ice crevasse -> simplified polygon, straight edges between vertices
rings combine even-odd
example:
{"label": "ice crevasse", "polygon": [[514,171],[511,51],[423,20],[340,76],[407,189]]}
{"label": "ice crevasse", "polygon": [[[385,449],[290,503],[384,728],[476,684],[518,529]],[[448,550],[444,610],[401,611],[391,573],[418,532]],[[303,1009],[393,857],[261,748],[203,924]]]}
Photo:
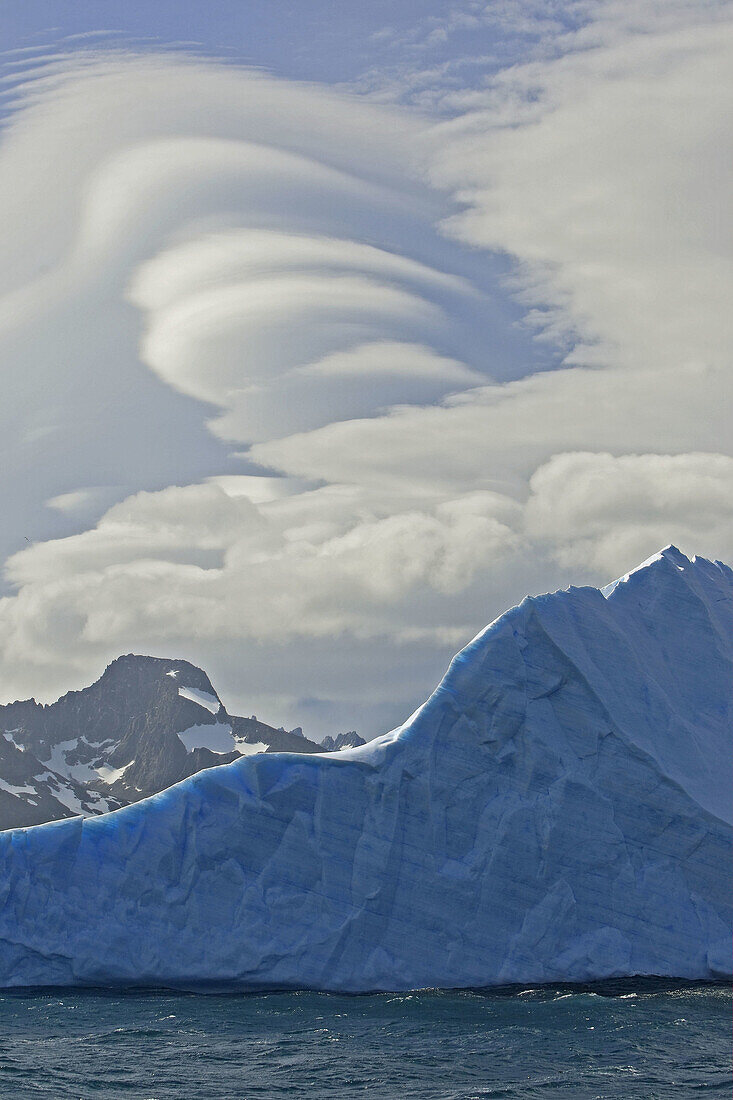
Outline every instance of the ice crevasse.
{"label": "ice crevasse", "polygon": [[402,727],[360,748],[322,755],[266,754],[205,771],[149,799],[95,819],[73,819],[0,834],[0,985],[202,985],[354,991],[588,980],[637,974],[700,978],[721,977],[731,973],[733,572],[723,564],[686,556],[671,547],[603,592],[586,586],[526,600],[482,631],[454,660],[434,694]]}

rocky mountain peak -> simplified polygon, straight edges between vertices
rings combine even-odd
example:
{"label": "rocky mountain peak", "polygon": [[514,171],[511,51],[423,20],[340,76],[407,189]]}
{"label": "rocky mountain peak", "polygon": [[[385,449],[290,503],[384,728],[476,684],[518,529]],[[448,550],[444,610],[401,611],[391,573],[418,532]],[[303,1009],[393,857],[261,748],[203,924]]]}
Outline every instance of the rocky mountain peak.
{"label": "rocky mountain peak", "polygon": [[324,750],[299,732],[276,729],[259,720],[229,715],[205,671],[188,661],[129,653],[114,659],[90,687],[70,691],[55,702],[44,706],[32,699],[0,706],[0,828],[40,823],[62,817],[103,813],[160,791],[198,771],[258,752],[277,751],[312,753]]}

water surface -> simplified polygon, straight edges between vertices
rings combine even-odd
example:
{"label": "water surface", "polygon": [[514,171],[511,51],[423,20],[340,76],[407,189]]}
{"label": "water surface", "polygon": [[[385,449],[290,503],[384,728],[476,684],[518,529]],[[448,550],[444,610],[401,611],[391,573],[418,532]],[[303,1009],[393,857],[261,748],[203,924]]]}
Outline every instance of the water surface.
{"label": "water surface", "polygon": [[469,1100],[489,1097],[654,1100],[730,1097],[731,994],[724,986],[646,982],[585,988],[391,994],[352,997],[311,993],[274,993],[259,995],[197,995],[166,992],[54,991],[0,994],[0,1097],[7,1098],[118,1098],[208,1100],[302,1097],[312,1100],[361,1096],[423,1100]]}

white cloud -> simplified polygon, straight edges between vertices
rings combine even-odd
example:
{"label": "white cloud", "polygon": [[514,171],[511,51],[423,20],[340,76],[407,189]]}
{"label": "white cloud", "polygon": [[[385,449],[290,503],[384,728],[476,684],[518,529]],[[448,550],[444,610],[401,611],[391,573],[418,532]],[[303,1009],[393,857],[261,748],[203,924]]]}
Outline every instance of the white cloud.
{"label": "white cloud", "polygon": [[[404,256],[357,241],[260,230],[233,230],[173,247],[155,256],[134,274],[128,293],[131,301],[146,312],[147,324],[140,356],[166,382],[189,395],[217,404],[225,411],[210,426],[221,437],[247,442],[368,412],[398,401],[430,400],[479,381],[482,375],[430,349],[407,341],[411,335],[423,336],[446,326],[442,309],[423,295],[432,288],[458,295],[476,295],[463,281]],[[402,335],[403,341],[385,337]]]}
{"label": "white cloud", "polygon": [[[342,341],[412,319],[423,326],[429,322],[431,309],[414,295],[355,276],[328,276],[322,274],[303,276],[292,275],[263,280],[254,287],[235,285],[206,290],[164,311],[147,334],[140,355],[165,381],[201,400],[224,405],[234,391],[259,380],[299,353],[307,358],[323,353],[323,343],[332,333]],[[303,343],[287,339],[287,329],[297,332]]]}
{"label": "white cloud", "polygon": [[625,455],[618,457],[605,453],[558,454],[534,473],[530,481],[531,494],[525,512],[528,533],[538,541],[554,546],[554,554],[564,566],[589,568],[610,576],[622,561],[642,560],[648,547],[676,543],[685,553],[733,559],[733,458],[726,455],[705,453],[673,455]]}
{"label": "white cloud", "polygon": [[451,289],[455,292],[470,292],[470,286],[455,276],[451,276],[408,257],[358,241],[257,229],[241,229],[205,236],[165,250],[144,264],[134,275],[130,289],[130,299],[145,310],[161,310],[182,299],[186,299],[203,287],[248,283],[281,272],[327,271],[332,273],[351,272]]}
{"label": "white cloud", "polygon": [[63,513],[70,513],[85,512],[102,502],[107,494],[105,490],[94,487],[87,487],[60,494],[45,501],[46,507],[54,509]]}
{"label": "white cloud", "polygon": [[471,385],[481,381],[481,375],[455,360],[439,355],[428,347],[391,341],[375,341],[343,352],[330,355],[318,361],[296,369],[295,373],[302,377],[336,380],[369,378],[373,381],[381,376],[432,381],[452,384],[457,388]]}
{"label": "white cloud", "polygon": [[[394,404],[430,403],[450,393],[475,385],[483,377],[459,361],[439,354],[427,346],[401,341],[379,339],[347,347],[342,351],[332,352],[313,362],[286,370],[272,378],[253,383],[229,395],[229,411],[209,423],[211,428],[221,438],[253,442],[374,413]],[[323,310],[316,315],[323,329],[326,325]],[[383,311],[379,317],[381,329],[385,328],[385,315]],[[316,311],[310,311],[309,322],[315,323]],[[344,326],[338,326],[338,334],[344,339]]]}
{"label": "white cloud", "polygon": [[[483,107],[443,126],[435,181],[454,190],[466,209],[451,219],[447,227],[464,241],[509,253],[519,260],[518,282],[526,301],[539,307],[533,316],[538,328],[559,331],[572,343],[571,362],[669,370],[690,363],[729,367],[733,322],[727,303],[732,275],[730,223],[726,182],[732,97],[728,75],[733,53],[733,21],[718,18],[730,5],[686,8],[682,24],[679,4],[669,6],[676,17],[669,26],[659,5],[600,5],[598,23],[578,39],[580,47],[561,57],[512,68],[496,77]],[[629,17],[640,25],[639,33],[627,29]]]}
{"label": "white cloud", "polygon": [[256,461],[299,477],[352,481],[362,484],[431,485],[445,492],[502,485],[518,493],[535,468],[557,451],[596,449],[673,452],[699,449],[702,443],[714,451],[727,450],[733,385],[730,370],[684,366],[670,372],[571,368],[538,374],[506,384],[475,388],[440,405],[422,408],[401,407],[384,417],[330,424],[322,429],[256,445],[251,452]]}

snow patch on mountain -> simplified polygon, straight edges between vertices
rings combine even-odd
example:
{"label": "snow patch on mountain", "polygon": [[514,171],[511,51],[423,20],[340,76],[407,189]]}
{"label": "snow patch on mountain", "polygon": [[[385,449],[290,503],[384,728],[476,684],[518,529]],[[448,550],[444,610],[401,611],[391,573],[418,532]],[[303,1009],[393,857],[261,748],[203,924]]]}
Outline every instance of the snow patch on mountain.
{"label": "snow patch on mountain", "polygon": [[104,764],[100,764],[95,768],[95,772],[103,782],[111,786],[124,777],[126,771],[136,763],[134,759],[128,763],[118,768],[114,768]]}
{"label": "snow patch on mountain", "polygon": [[36,794],[35,788],[31,786],[17,786],[0,779],[0,790],[4,790],[8,793],[15,795],[23,794],[28,795],[32,795]]}
{"label": "snow patch on mountain", "polygon": [[196,748],[206,748],[213,752],[221,754],[230,753],[236,749],[236,743],[232,735],[232,726],[227,723],[214,723],[216,724],[195,725],[177,734],[188,752]]}
{"label": "snow patch on mountain", "polygon": [[236,747],[237,751],[242,757],[265,752],[268,750],[269,746],[262,742],[254,742],[236,741]]}
{"label": "snow patch on mountain", "polygon": [[215,716],[221,708],[221,703],[217,696],[199,689],[183,686],[178,688],[178,694],[183,698],[198,704]]}

